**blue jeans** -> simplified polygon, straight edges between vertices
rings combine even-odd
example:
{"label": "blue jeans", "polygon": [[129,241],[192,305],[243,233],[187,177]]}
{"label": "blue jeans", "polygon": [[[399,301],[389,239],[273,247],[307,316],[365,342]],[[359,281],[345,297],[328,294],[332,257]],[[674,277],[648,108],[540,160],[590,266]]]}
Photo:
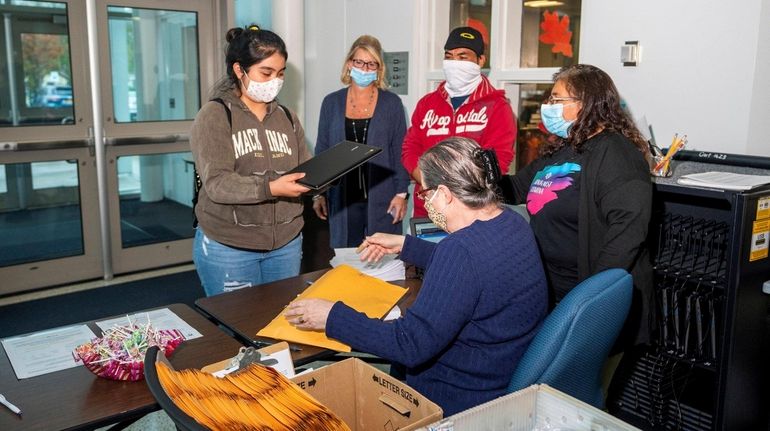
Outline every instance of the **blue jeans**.
{"label": "blue jeans", "polygon": [[302,233],[283,247],[266,252],[259,252],[233,248],[215,241],[205,235],[201,229],[197,227],[193,247],[193,259],[198,274],[207,296],[211,296],[239,289],[295,276],[299,274],[302,252]]}

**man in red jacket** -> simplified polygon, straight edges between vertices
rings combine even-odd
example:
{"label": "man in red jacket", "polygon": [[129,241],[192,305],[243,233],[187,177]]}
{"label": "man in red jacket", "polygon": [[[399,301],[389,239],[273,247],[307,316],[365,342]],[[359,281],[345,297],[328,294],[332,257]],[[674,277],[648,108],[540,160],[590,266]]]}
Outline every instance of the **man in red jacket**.
{"label": "man in red jacket", "polygon": [[[415,181],[415,197],[420,190],[421,175],[417,166],[418,159],[426,150],[450,136],[460,136],[470,138],[479,143],[481,147],[494,149],[502,171],[506,173],[514,155],[514,145],[517,131],[515,117],[503,90],[496,90],[481,72],[481,66],[485,63],[484,42],[480,32],[470,27],[459,27],[453,30],[446,41],[443,68],[446,80],[439,85],[437,89],[420,99],[412,116],[411,125],[405,137],[402,150],[402,163]],[[426,217],[427,213],[420,199],[414,199],[414,217]]]}

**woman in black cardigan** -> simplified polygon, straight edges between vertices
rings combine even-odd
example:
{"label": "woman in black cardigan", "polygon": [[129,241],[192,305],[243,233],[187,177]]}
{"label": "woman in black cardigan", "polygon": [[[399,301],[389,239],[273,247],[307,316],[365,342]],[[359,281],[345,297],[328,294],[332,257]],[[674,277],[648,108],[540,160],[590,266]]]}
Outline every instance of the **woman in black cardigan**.
{"label": "woman in black cardigan", "polygon": [[620,104],[620,96],[611,78],[597,67],[579,64],[564,68],[554,75],[554,85],[550,96],[541,107],[541,115],[545,128],[554,136],[540,148],[540,157],[515,174],[504,178],[504,189],[513,191],[508,200],[515,204],[526,203],[532,226],[540,248],[549,282],[551,306],[555,306],[576,284],[592,275],[609,268],[624,268],[633,275],[635,288],[633,305],[620,339],[633,345],[649,341],[652,289],[652,268],[646,242],[652,206],[652,189],[649,171],[650,155],[648,145]]}

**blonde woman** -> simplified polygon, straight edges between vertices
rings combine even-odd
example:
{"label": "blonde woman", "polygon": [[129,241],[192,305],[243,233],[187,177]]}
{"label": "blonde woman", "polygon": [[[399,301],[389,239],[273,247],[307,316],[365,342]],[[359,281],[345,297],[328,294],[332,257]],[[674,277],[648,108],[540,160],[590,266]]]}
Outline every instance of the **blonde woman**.
{"label": "blonde woman", "polygon": [[382,148],[382,152],[366,164],[346,175],[339,183],[324,194],[315,196],[313,207],[319,218],[329,220],[331,244],[334,248],[358,246],[366,236],[376,232],[401,233],[401,222],[406,213],[409,179],[407,173],[400,163],[402,142],[406,131],[405,111],[400,98],[387,90],[381,45],[375,37],[365,35],[358,38],[352,45],[342,66],[341,81],[345,87],[326,96],[321,107],[315,153],[319,153],[345,139]]}

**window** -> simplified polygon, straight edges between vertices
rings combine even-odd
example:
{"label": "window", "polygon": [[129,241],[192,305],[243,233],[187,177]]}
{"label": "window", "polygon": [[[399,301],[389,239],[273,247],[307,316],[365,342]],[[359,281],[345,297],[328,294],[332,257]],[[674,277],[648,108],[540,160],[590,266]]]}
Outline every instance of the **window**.
{"label": "window", "polygon": [[42,162],[32,163],[32,186],[33,190],[50,189],[61,187],[78,187],[77,166],[76,161],[63,161]]}
{"label": "window", "polygon": [[[11,1],[0,4],[5,18],[0,25],[0,91],[0,127],[47,125],[68,125],[74,123],[74,105],[70,47],[68,31],[67,4],[57,2]],[[8,55],[9,48],[14,54]]]}
{"label": "window", "polygon": [[192,227],[192,202],[194,178],[194,171],[191,152],[177,153],[153,154],[122,156],[117,159],[118,186],[120,203],[120,228],[123,248],[188,238],[192,238],[194,231]]}
{"label": "window", "polygon": [[8,184],[0,193],[0,268],[30,262],[80,255],[84,252],[80,197],[77,160],[61,160],[46,162],[0,164],[3,182]]}
{"label": "window", "polygon": [[245,27],[252,24],[256,24],[263,28],[270,29],[272,25],[272,20],[273,0],[234,0],[235,14],[235,25],[241,27]]}
{"label": "window", "polygon": [[179,120],[192,120],[200,107],[197,13],[177,11],[108,6],[109,37],[109,51],[112,73],[112,97],[115,123],[124,123]]}
{"label": "window", "polygon": [[480,32],[484,40],[485,46],[486,60],[483,68],[489,68],[489,59],[490,27],[492,8],[492,0],[452,0],[450,7],[449,31],[457,27],[466,26],[472,27]]}
{"label": "window", "polygon": [[[518,100],[518,106],[514,107],[517,114],[517,121],[518,131],[515,160],[515,168],[518,169],[525,166],[537,157],[539,146],[546,140],[546,134],[539,129],[540,117],[540,106],[550,95],[552,84],[508,84],[504,87],[510,100]],[[510,94],[515,92],[518,94]]]}
{"label": "window", "polygon": [[521,33],[521,48],[520,67],[525,68],[560,67],[576,64],[578,56],[581,15],[581,0],[524,0],[522,8]]}

